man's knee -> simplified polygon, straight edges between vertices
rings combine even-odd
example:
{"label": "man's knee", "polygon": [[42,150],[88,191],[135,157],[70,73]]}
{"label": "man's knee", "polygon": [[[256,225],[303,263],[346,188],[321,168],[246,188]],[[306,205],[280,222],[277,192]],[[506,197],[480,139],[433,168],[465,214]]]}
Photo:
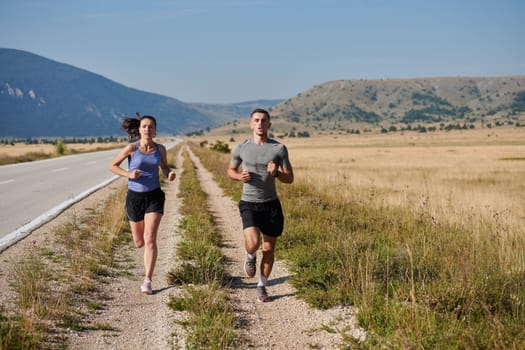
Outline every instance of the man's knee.
{"label": "man's knee", "polygon": [[263,255],[268,256],[273,256],[273,255],[275,251],[275,245],[263,244],[262,249],[262,251]]}
{"label": "man's knee", "polygon": [[246,241],[247,246],[253,249],[258,249],[258,248],[260,244],[260,235],[259,230],[255,227],[249,227],[244,230],[245,241]]}

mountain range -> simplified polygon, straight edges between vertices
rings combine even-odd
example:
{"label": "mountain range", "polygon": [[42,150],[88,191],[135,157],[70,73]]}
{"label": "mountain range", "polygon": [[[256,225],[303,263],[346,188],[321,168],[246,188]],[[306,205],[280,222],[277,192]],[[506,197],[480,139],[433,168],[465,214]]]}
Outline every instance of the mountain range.
{"label": "mountain range", "polygon": [[60,63],[25,51],[1,48],[0,53],[0,110],[0,137],[28,138],[35,137],[66,137],[123,135],[120,125],[120,118],[134,116],[137,112],[156,116],[159,131],[165,134],[180,134],[214,127],[236,119],[248,117],[251,107],[256,105],[268,108],[282,100],[263,100],[224,105],[186,103],[174,98],[130,88],[99,75],[67,64]]}
{"label": "mountain range", "polygon": [[103,136],[123,135],[120,125],[120,118],[132,116],[137,112],[154,115],[157,119],[160,132],[173,135],[198,132],[215,128],[218,132],[235,134],[249,131],[244,123],[237,122],[247,117],[255,107],[270,109],[274,126],[288,135],[298,132],[303,134],[377,130],[392,130],[437,128],[511,125],[525,126],[525,76],[491,77],[443,77],[400,79],[354,80],[335,80],[322,83],[285,100],[262,100],[224,104],[186,103],[174,98],[130,88],[99,75],[27,52],[13,49],[0,49],[0,138]]}

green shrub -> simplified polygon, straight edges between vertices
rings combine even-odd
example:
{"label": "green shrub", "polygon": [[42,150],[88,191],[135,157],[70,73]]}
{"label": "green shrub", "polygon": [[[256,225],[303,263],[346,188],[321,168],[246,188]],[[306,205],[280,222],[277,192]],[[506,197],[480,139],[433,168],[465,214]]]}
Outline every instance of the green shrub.
{"label": "green shrub", "polygon": [[216,143],[211,145],[210,148],[212,150],[224,153],[230,153],[231,151],[229,145],[221,141],[217,141]]}
{"label": "green shrub", "polygon": [[60,155],[64,155],[66,151],[66,145],[63,139],[58,139],[56,142],[55,147],[56,153]]}

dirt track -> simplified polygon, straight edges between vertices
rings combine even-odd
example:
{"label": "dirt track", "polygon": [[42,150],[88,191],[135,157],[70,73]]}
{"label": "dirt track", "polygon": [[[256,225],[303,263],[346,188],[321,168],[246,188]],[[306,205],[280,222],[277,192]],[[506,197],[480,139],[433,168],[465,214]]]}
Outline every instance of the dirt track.
{"label": "dirt track", "polygon": [[[349,307],[321,311],[310,308],[295,296],[295,291],[288,282],[290,275],[283,261],[276,262],[269,282],[268,291],[273,301],[259,304],[255,299],[255,289],[257,278],[245,278],[242,266],[244,247],[241,224],[236,203],[224,195],[210,173],[203,168],[197,158],[190,155],[197,168],[199,181],[208,198],[209,209],[216,218],[226,247],[223,252],[231,263],[227,269],[234,279],[230,293],[243,329],[239,330],[242,349],[340,349],[341,337],[338,333],[330,333],[322,329],[323,325],[343,330],[357,338],[363,337],[365,332],[355,327],[354,309]],[[111,324],[113,330],[70,332],[70,349],[180,349],[185,347],[183,330],[176,322],[185,316],[166,307],[170,296],[180,292],[178,288],[168,285],[165,276],[176,262],[176,246],[180,238],[178,227],[180,202],[178,197],[180,170],[177,170],[177,178],[174,182],[165,184],[163,188],[166,193],[165,213],[158,234],[159,255],[153,281],[154,294],[150,296],[141,294],[139,287],[143,277],[142,262],[143,250],[130,249],[128,253],[134,262],[131,275],[117,278],[109,284],[102,286],[109,297],[103,310],[91,316],[90,323]],[[44,245],[46,240],[42,233],[47,231],[42,227],[25,240],[3,252],[1,256],[2,261],[9,261],[25,253],[34,240]],[[124,183],[119,180],[106,189],[99,191],[67,211],[48,225],[56,225],[68,218],[68,211],[78,212],[107,195],[111,189]],[[180,153],[177,157],[177,169],[182,169]],[[0,270],[0,278],[5,282],[5,271]]]}

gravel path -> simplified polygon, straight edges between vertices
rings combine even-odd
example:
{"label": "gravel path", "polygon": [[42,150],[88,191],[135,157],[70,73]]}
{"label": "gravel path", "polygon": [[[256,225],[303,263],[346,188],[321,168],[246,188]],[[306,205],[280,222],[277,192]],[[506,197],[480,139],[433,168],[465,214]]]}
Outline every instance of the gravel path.
{"label": "gravel path", "polygon": [[[356,338],[363,338],[366,334],[355,326],[355,309],[350,307],[340,307],[324,311],[313,309],[295,296],[295,291],[288,281],[290,274],[282,261],[276,261],[267,289],[273,301],[261,304],[255,300],[255,288],[258,277],[246,278],[243,271],[244,242],[237,204],[225,196],[208,171],[203,168],[198,159],[190,151],[190,156],[197,169],[197,175],[202,187],[208,198],[209,209],[216,218],[225,244],[224,253],[230,262],[228,270],[234,280],[230,293],[242,325],[240,336],[243,349],[341,349],[341,334],[323,331],[323,325],[342,330]],[[103,310],[91,315],[89,320],[91,324],[110,324],[113,330],[72,332],[69,338],[71,349],[181,349],[185,347],[183,330],[176,322],[184,318],[184,313],[171,311],[166,305],[170,297],[180,292],[179,288],[167,285],[166,276],[176,262],[176,247],[180,237],[178,230],[180,200],[177,196],[182,166],[182,158],[179,152],[177,156],[177,179],[170,183],[166,182],[163,186],[166,196],[165,214],[162,220],[158,236],[159,255],[153,279],[154,294],[150,296],[141,294],[139,287],[143,277],[143,249],[130,249],[127,253],[133,263],[129,275],[116,278],[109,284],[101,287],[109,297]],[[25,254],[36,240],[44,246],[48,240],[45,235],[54,226],[58,225],[69,217],[71,212],[80,213],[126,182],[119,180],[65,211],[60,217],[34,232],[26,239],[1,253],[0,283],[6,286],[7,266],[5,262]],[[0,298],[5,302],[10,296],[5,291]],[[262,258],[259,251],[258,262]]]}
{"label": "gravel path", "polygon": [[[310,348],[325,349],[340,349],[341,336],[336,333],[330,333],[321,329],[323,325],[329,326],[340,329],[349,329],[347,332],[357,338],[364,337],[364,332],[355,327],[355,309],[348,307],[340,307],[325,311],[310,308],[305,302],[295,297],[295,291],[288,281],[290,274],[282,261],[277,261],[274,265],[268,286],[268,292],[272,299],[272,302],[260,303],[255,300],[255,289],[258,279],[258,274],[253,278],[245,278],[242,263],[244,259],[244,238],[242,234],[242,225],[237,206],[229,197],[225,197],[221,189],[212,178],[212,174],[202,167],[198,159],[191,153],[191,158],[197,168],[199,180],[204,191],[208,195],[209,209],[216,218],[226,246],[224,252],[231,264],[228,270],[235,280],[230,292],[239,313],[239,317],[244,323],[241,335],[246,341],[246,349],[306,349]],[[261,261],[262,253],[258,251],[258,261]]]}

